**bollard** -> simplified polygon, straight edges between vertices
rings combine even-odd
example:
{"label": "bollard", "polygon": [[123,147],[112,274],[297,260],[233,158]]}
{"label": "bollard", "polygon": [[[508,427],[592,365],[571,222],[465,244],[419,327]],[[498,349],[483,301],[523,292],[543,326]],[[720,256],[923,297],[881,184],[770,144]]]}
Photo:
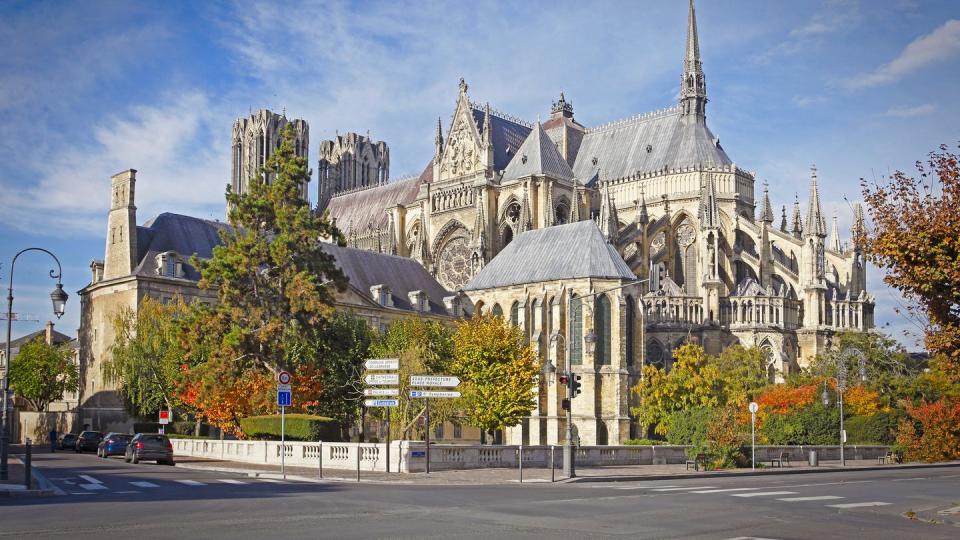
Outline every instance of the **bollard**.
{"label": "bollard", "polygon": [[519,446],[518,451],[519,475],[519,482],[523,484],[523,460],[522,462],[523,454],[523,447],[522,442]]}
{"label": "bollard", "polygon": [[322,441],[318,441],[318,479],[323,479],[323,473],[322,469],[323,463],[323,458]]}
{"label": "bollard", "polygon": [[357,457],[357,480],[358,484],[361,481],[360,476],[360,472],[361,454],[360,456],[361,450],[360,443],[358,442],[356,447]]}
{"label": "bollard", "polygon": [[551,445],[550,450],[550,459],[551,479],[551,483],[555,482],[555,446]]}
{"label": "bollard", "polygon": [[24,465],[24,483],[27,490],[31,490],[32,478],[32,441],[28,438],[26,441]]}

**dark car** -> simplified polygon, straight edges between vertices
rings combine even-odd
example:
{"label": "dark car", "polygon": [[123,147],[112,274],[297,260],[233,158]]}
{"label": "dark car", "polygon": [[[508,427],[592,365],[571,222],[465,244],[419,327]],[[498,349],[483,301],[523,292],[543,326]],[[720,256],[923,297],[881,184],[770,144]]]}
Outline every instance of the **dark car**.
{"label": "dark car", "polygon": [[77,439],[77,435],[72,433],[66,433],[60,436],[58,445],[61,450],[70,449],[75,449]]}
{"label": "dark car", "polygon": [[113,455],[124,455],[127,446],[133,436],[129,434],[112,432],[107,434],[99,444],[97,452],[98,457],[107,458]]}
{"label": "dark car", "polygon": [[135,464],[142,460],[155,461],[159,464],[174,465],[173,449],[172,444],[168,438],[162,434],[147,434],[141,433],[134,436],[127,446],[125,452],[124,457],[125,461]]}
{"label": "dark car", "polygon": [[75,444],[75,451],[78,453],[85,451],[96,451],[103,436],[99,431],[83,431],[78,437]]}

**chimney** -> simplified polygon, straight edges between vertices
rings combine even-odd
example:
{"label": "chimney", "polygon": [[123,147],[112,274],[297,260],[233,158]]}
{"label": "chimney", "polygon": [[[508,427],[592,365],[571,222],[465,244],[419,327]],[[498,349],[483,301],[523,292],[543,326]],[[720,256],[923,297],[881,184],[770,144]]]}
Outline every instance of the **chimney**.
{"label": "chimney", "polygon": [[45,340],[48,345],[53,345],[53,332],[54,324],[52,321],[48,321],[45,326]]}

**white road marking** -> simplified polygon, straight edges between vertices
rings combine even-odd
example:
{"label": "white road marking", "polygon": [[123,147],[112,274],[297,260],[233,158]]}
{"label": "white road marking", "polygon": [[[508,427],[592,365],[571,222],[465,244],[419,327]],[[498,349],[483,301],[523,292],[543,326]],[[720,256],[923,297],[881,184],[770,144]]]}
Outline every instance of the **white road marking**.
{"label": "white road marking", "polygon": [[95,495],[94,493],[88,492],[70,492],[71,495]]}
{"label": "white road marking", "polygon": [[624,490],[632,490],[645,489],[668,488],[675,488],[681,486],[669,485],[664,486],[630,486],[616,487],[613,489]]}
{"label": "white road marking", "polygon": [[102,484],[102,482],[90,476],[86,475],[78,475],[80,479],[81,478],[92,484]]}
{"label": "white road marking", "polygon": [[715,486],[691,486],[689,487],[678,487],[666,488],[654,489],[653,491],[661,492],[665,492],[687,490],[694,490],[711,489]]}
{"label": "white road marking", "polygon": [[289,482],[282,480],[267,478],[259,478],[259,480],[263,482],[274,483],[284,484],[289,483]]}
{"label": "white road marking", "polygon": [[890,505],[893,503],[883,502],[863,502],[861,503],[849,503],[830,505],[826,505],[827,507],[843,509],[849,508],[870,507]]}
{"label": "white road marking", "polygon": [[846,498],[841,496],[832,496],[829,495],[825,496],[814,496],[802,497],[782,498],[776,499],[780,501],[791,502],[816,501],[841,499]]}
{"label": "white road marking", "polygon": [[722,493],[726,492],[745,491],[754,491],[762,488],[727,488],[725,489],[714,489],[697,491],[693,491],[690,493],[703,494]]}
{"label": "white road marking", "polygon": [[731,496],[744,498],[751,497],[773,496],[780,495],[791,495],[796,494],[796,492],[788,491],[771,491],[769,492],[759,492],[747,493],[731,494]]}
{"label": "white road marking", "polygon": [[234,479],[219,479],[219,482],[230,484],[244,485],[247,483],[242,481]]}
{"label": "white road marking", "polygon": [[92,484],[81,484],[78,486],[90,491],[94,490],[105,490],[107,489],[104,485],[91,483]]}
{"label": "white road marking", "polygon": [[185,485],[194,486],[199,486],[206,485],[205,483],[193,480],[192,480],[186,479],[188,480],[174,480],[177,482]]}
{"label": "white road marking", "polygon": [[158,485],[150,482],[144,481],[133,481],[128,483],[132,484],[131,485],[142,488],[154,488],[159,487]]}
{"label": "white road marking", "polygon": [[113,492],[116,494],[137,494],[142,492],[135,490],[127,490],[125,491],[119,491]]}

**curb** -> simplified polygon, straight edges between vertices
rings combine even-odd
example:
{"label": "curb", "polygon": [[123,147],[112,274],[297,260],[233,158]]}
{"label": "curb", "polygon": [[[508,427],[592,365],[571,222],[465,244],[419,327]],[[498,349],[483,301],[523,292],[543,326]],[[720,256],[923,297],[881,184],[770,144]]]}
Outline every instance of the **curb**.
{"label": "curb", "polygon": [[[64,491],[54,485],[39,471],[37,467],[31,467],[31,476],[38,487],[37,489],[11,490],[0,490],[0,497],[10,498],[33,497],[42,497],[67,495]],[[10,456],[23,464],[23,456],[15,455]]]}
{"label": "curb", "polygon": [[[248,469],[216,466],[207,466],[187,463],[187,464],[176,463],[176,467],[185,469],[238,474],[244,475],[252,478],[281,479],[320,484],[327,483],[357,483],[356,479],[350,479],[339,477],[325,477],[322,479],[292,474],[283,475],[279,473],[252,471]],[[361,479],[360,483],[387,484],[413,484],[416,482],[410,481],[386,481],[367,479]]]}
{"label": "curb", "polygon": [[788,475],[811,474],[838,472],[876,471],[881,470],[900,470],[960,467],[960,463],[943,463],[941,464],[916,464],[902,465],[868,466],[852,468],[830,468],[783,470],[778,469],[744,472],[730,472],[724,471],[687,474],[635,475],[608,476],[602,477],[578,477],[558,480],[557,483],[623,482],[689,479],[753,477],[775,475]]}

